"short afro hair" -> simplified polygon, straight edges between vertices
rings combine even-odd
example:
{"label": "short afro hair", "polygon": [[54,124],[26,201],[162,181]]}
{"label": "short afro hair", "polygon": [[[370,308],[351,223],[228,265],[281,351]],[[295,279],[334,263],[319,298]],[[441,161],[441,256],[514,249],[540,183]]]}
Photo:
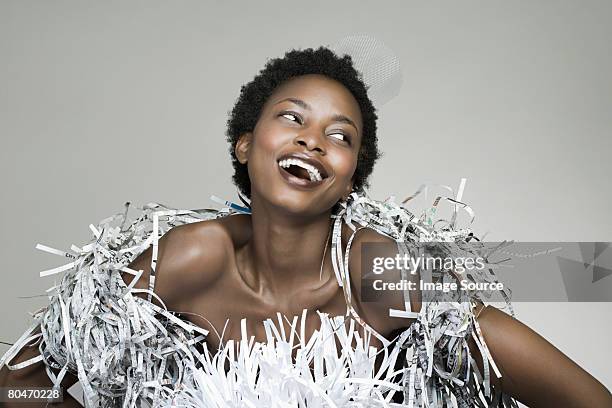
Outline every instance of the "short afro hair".
{"label": "short afro hair", "polygon": [[368,178],[372,171],[376,161],[381,155],[377,146],[377,116],[373,105],[367,94],[367,88],[360,73],[354,68],[351,57],[347,55],[340,57],[328,48],[320,47],[317,49],[291,50],[282,57],[269,60],[252,81],[242,86],[239,97],[229,115],[226,134],[234,169],[233,181],[240,191],[249,198],[251,193],[251,184],[246,164],[239,163],[235,155],[235,146],[241,135],[254,130],[264,105],[268,99],[279,86],[291,78],[311,74],[323,75],[339,82],[349,90],[359,104],[363,122],[363,134],[354,177],[353,190],[359,191],[368,186]]}

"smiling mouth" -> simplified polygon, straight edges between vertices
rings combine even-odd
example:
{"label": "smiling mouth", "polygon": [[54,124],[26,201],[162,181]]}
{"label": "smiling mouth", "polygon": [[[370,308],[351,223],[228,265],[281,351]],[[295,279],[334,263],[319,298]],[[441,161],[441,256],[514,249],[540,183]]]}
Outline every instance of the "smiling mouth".
{"label": "smiling mouth", "polygon": [[313,182],[320,181],[324,178],[322,176],[317,168],[299,159],[293,158],[283,160],[279,161],[279,166],[284,169],[289,173],[299,178],[309,180]]}
{"label": "smiling mouth", "polygon": [[279,169],[284,178],[291,183],[294,184],[305,187],[313,187],[322,183],[327,176],[326,174],[322,174],[317,167],[298,158],[292,157],[278,161]]}

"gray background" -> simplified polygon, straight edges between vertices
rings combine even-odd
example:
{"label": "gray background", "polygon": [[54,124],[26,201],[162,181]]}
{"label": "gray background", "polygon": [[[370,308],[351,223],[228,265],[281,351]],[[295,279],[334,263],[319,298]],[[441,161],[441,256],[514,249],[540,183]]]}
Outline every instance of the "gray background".
{"label": "gray background", "polygon": [[[38,271],[59,265],[63,259],[34,250],[37,241],[60,249],[89,240],[88,225],[121,210],[124,200],[139,204],[155,201],[182,208],[211,206],[210,194],[235,200],[224,130],[226,117],[243,83],[251,79],[269,57],[282,55],[289,48],[330,44],[348,34],[371,33],[393,48],[403,64],[404,85],[399,96],[379,109],[380,145],[385,154],[373,173],[371,195],[381,199],[390,194],[407,197],[422,181],[457,186],[461,177],[469,178],[464,198],[478,213],[473,229],[480,234],[490,230],[489,240],[558,241],[612,241],[610,135],[612,116],[611,2],[588,1],[419,3],[402,1],[381,3],[329,2],[230,2],[162,1],[132,2],[1,1],[0,6],[0,107],[2,204],[0,242],[2,284],[0,288],[0,340],[13,341],[27,326],[28,313],[47,303],[45,298],[16,298],[38,295],[53,284],[53,278],[37,278]],[[515,306],[519,317],[608,386],[612,385],[610,338],[611,303],[519,303]]]}

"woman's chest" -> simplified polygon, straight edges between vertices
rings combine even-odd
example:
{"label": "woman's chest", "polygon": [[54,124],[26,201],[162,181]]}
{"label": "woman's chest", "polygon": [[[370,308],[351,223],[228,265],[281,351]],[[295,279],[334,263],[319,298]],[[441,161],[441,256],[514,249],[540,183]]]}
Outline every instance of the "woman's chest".
{"label": "woman's chest", "polygon": [[313,334],[321,330],[321,316],[346,316],[346,305],[342,289],[338,287],[305,292],[296,294],[287,300],[276,301],[254,295],[254,294],[228,282],[217,282],[217,284],[202,294],[184,303],[183,316],[195,324],[209,331],[207,342],[210,351],[217,350],[221,344],[226,344],[232,339],[235,344],[245,337],[259,343],[269,342],[271,338],[284,337],[287,341],[291,340],[295,345],[311,338]]}
{"label": "woman's chest", "polygon": [[210,354],[216,354],[221,346],[226,346],[231,340],[236,348],[241,340],[263,344],[282,343],[291,348],[293,357],[308,344],[314,347],[334,348],[339,351],[348,346],[352,347],[357,346],[355,339],[360,339],[362,348],[374,347],[380,348],[382,344],[371,331],[370,326],[373,322],[366,319],[367,325],[363,325],[349,313],[348,316],[344,290],[333,280],[315,289],[298,291],[287,299],[271,302],[269,298],[259,296],[241,286],[231,278],[233,274],[228,270],[227,278],[219,280],[206,291],[184,303],[182,308],[183,316],[196,325],[209,331],[206,342]]}

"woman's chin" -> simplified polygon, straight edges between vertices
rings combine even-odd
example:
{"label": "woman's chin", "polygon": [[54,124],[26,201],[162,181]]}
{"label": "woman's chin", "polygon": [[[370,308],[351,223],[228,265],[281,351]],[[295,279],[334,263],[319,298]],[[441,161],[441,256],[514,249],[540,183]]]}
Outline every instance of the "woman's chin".
{"label": "woman's chin", "polygon": [[283,200],[275,206],[281,211],[297,216],[313,216],[320,215],[329,211],[332,207],[326,208],[328,207],[321,206],[320,202],[310,204],[303,201],[297,202],[290,200]]}
{"label": "woman's chin", "polygon": [[335,194],[329,189],[330,185],[325,186],[331,179],[325,179],[315,188],[305,188],[301,186],[296,186],[280,178],[278,179],[273,178],[266,182],[258,183],[252,182],[251,189],[253,193],[259,197],[258,201],[265,204],[266,207],[274,207],[283,213],[293,214],[297,216],[315,216],[330,212],[340,198],[339,194]]}
{"label": "woman's chin", "polygon": [[268,196],[262,195],[262,199],[260,201],[268,203],[267,207],[274,208],[280,212],[297,216],[315,216],[323,214],[331,210],[335,202],[330,201],[329,206],[325,202],[328,200],[322,200],[321,197],[309,194],[301,194],[297,192],[284,192],[272,193]]}

